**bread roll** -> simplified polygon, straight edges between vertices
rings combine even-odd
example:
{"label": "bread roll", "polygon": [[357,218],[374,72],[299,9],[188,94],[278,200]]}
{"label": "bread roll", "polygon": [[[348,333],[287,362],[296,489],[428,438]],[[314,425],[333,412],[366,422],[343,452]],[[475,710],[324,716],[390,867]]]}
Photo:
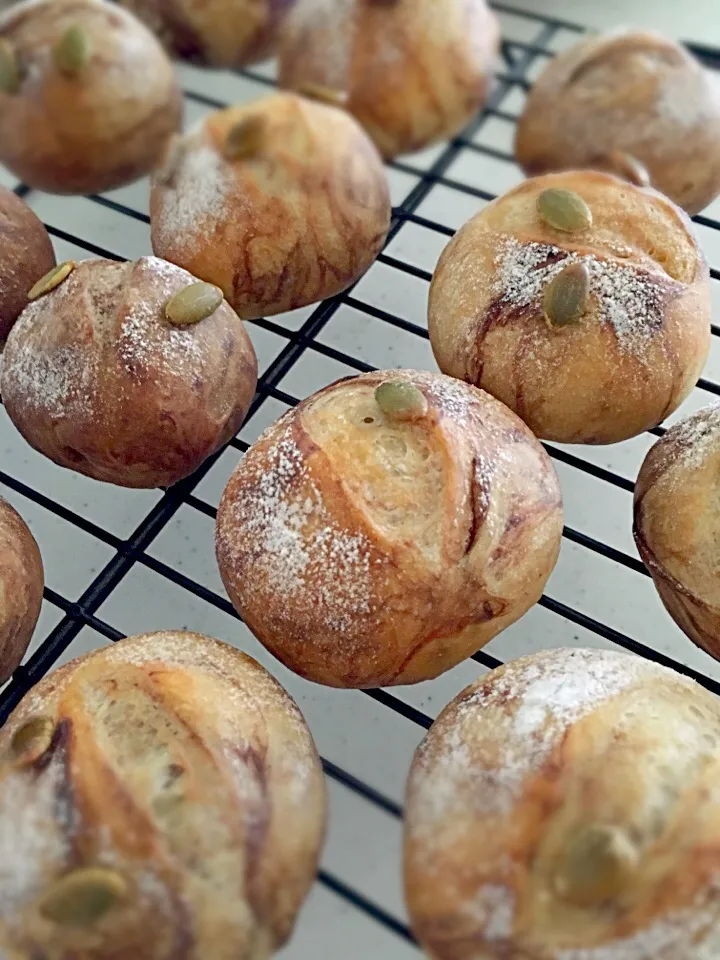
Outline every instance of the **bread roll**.
{"label": "bread roll", "polygon": [[42,681],[23,699],[0,734],[0,948],[22,956],[107,960],[266,960],[290,935],[297,912],[313,882],[324,830],[325,798],[322,771],[312,738],[296,705],[277,682],[253,659],[225,644],[190,632],[163,632],[134,637],[76,659]]}
{"label": "bread roll", "polygon": [[339,0],[333,4],[299,0],[287,22],[280,44],[279,75],[280,85],[299,91],[315,89],[335,91],[372,137],[385,158],[419,149],[458,133],[483,106],[490,87],[492,69],[498,53],[500,36],[497,18],[483,0],[359,0]]}
{"label": "bread roll", "polygon": [[708,960],[720,950],[717,873],[720,820],[716,799],[720,777],[720,702],[701,687],[667,669],[625,654],[594,650],[553,650],[524,657],[488,674],[462,692],[440,715],[417,751],[410,774],[406,803],[405,888],[413,929],[433,960]]}
{"label": "bread roll", "polygon": [[151,196],[152,243],[154,252],[220,287],[241,318],[250,319],[284,312],[335,295],[359,279],[381,250],[389,228],[391,209],[387,177],[375,148],[357,124],[340,109],[281,93],[246,106],[237,106],[211,114],[201,125],[180,140],[155,179]]}
{"label": "bread roll", "polygon": [[133,12],[151,28],[171,53],[196,63],[229,68],[240,68],[269,56],[274,52],[283,20],[295,0],[194,0],[121,0],[122,4]]}
{"label": "bread roll", "polygon": [[484,208],[458,232],[441,256],[430,290],[429,329],[434,354],[442,371],[480,386],[510,406],[539,437],[567,443],[609,443],[629,438],[661,422],[685,400],[700,376],[710,345],[710,273],[685,214],[654,190],[638,188],[609,174],[582,171],[547,175],[524,182]]}
{"label": "bread roll", "polygon": [[648,452],[637,479],[634,502],[634,534],[639,553],[651,574],[662,601],[681,629],[698,645],[720,660],[720,588],[717,577],[717,561],[720,526],[716,494],[717,477],[720,466],[720,406],[712,405],[690,415],[671,428]]}
{"label": "bread roll", "polygon": [[8,679],[20,663],[26,651],[40,614],[44,585],[44,574],[41,556],[36,541],[24,521],[8,502],[0,497],[0,686]]}
{"label": "bread roll", "polygon": [[210,455],[238,431],[255,391],[257,368],[255,353],[243,325],[215,288],[210,288],[209,316],[180,326],[166,318],[167,307],[181,290],[184,297],[197,291],[195,278],[182,269],[151,256],[127,264],[98,259],[61,267],[70,271],[63,281],[28,306],[12,330],[5,350],[0,389],[9,417],[30,444],[57,463],[97,479],[130,487],[169,486],[192,472]]}
{"label": "bread roll", "polygon": [[474,653],[535,604],[556,561],[563,527],[559,485],[551,461],[528,429],[506,408],[481,391],[437,374],[392,370],[339,381],[306,400],[268,429],[246,454],[229,481],[218,509],[216,543],[220,572],[232,602],[256,636],[281,661],[304,677],[330,686],[359,688],[412,683],[435,677]]}
{"label": "bread roll", "polygon": [[0,17],[0,160],[29,186],[54,193],[87,194],[116,188],[150,172],[161,159],[171,136],[179,127],[183,100],[170,62],[154,36],[134,16],[116,5],[96,0],[26,0],[9,8]]}
{"label": "bread roll", "polygon": [[55,265],[55,256],[50,238],[43,224],[30,208],[10,190],[0,186],[0,350],[13,324],[28,302],[27,295],[32,286]]}
{"label": "bread roll", "polygon": [[517,128],[516,143],[517,160],[530,176],[557,170],[585,168],[605,169],[626,176],[628,156],[646,167],[652,184],[691,214],[699,212],[720,193],[720,87],[716,78],[681,46],[655,32],[625,29],[584,39],[550,62],[531,90]]}

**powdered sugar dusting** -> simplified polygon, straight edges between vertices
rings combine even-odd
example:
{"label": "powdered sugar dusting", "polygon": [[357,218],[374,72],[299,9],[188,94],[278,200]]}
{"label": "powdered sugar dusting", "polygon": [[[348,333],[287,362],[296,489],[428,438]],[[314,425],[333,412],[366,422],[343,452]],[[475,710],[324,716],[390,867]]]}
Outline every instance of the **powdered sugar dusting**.
{"label": "powdered sugar dusting", "polygon": [[[298,0],[288,22],[288,34],[301,43],[310,43],[310,52],[295,48],[294,55],[299,57],[304,54],[303,73],[309,61],[312,65],[313,78],[317,73],[317,80],[333,89],[343,90],[347,87],[354,43],[357,0]],[[322,56],[312,56],[313,38],[318,38],[322,45]]]}
{"label": "powdered sugar dusting", "polygon": [[[479,813],[509,814],[526,778],[540,769],[559,739],[570,726],[647,674],[661,669],[638,658],[608,651],[586,650],[554,650],[512,663],[502,673],[480,683],[472,693],[454,707],[452,723],[444,724],[437,735],[441,742],[434,743],[433,733],[429,734],[420,751],[420,772],[416,774],[419,793],[418,818],[429,831],[437,820],[449,817],[463,784],[473,783]],[[486,722],[485,711],[492,711],[492,743],[501,748],[497,762],[486,761],[487,754],[483,751],[481,762],[472,760],[469,745],[481,740],[477,732]]]}
{"label": "powdered sugar dusting", "polygon": [[[320,618],[328,629],[340,632],[357,630],[357,617],[364,617],[372,613],[372,588],[370,544],[366,537],[345,530],[329,515],[318,487],[311,479],[302,454],[291,435],[291,427],[285,418],[264,434],[259,443],[271,435],[276,441],[269,447],[264,447],[263,467],[254,481],[236,489],[236,499],[227,507],[235,516],[221,525],[220,530],[242,531],[244,551],[252,543],[253,565],[262,576],[253,578],[256,588],[264,582],[272,593],[274,606],[278,606],[278,598],[313,604],[313,618]],[[236,551],[233,536],[224,535],[222,544],[231,558]],[[296,494],[299,487],[304,491],[300,497]],[[247,455],[250,465],[253,451]]]}
{"label": "powdered sugar dusting", "polygon": [[50,763],[36,778],[23,771],[11,772],[4,778],[0,792],[0,920],[11,921],[20,905],[37,896],[41,882],[48,872],[62,867],[70,850],[56,822],[58,798],[64,773],[62,759],[56,755]]}
{"label": "powdered sugar dusting", "polygon": [[225,216],[232,180],[225,161],[212,145],[206,142],[202,129],[188,135],[182,142],[175,162],[176,166],[168,185],[154,187],[161,195],[155,228],[158,232],[161,244],[175,242],[178,236],[182,236],[184,244],[192,244],[193,238],[198,243],[211,234]]}
{"label": "powdered sugar dusting", "polygon": [[520,308],[532,306],[540,312],[542,296],[548,285],[570,263],[581,262],[587,266],[590,276],[590,296],[598,307],[588,315],[611,325],[622,351],[641,356],[654,336],[662,327],[667,291],[673,286],[681,286],[667,277],[661,277],[632,263],[625,263],[610,259],[602,260],[590,254],[582,255],[553,246],[533,242],[523,243],[510,236],[499,235],[497,241],[495,297],[510,308]]}
{"label": "powdered sugar dusting", "polygon": [[29,304],[23,312],[12,330],[2,369],[3,392],[20,399],[24,407],[40,411],[55,419],[70,417],[77,419],[92,416],[94,411],[95,379],[88,352],[76,344],[70,343],[49,351],[38,349],[38,332],[44,312],[52,307],[58,309],[75,288],[75,278],[72,273],[68,279],[47,295]]}
{"label": "powdered sugar dusting", "polygon": [[697,906],[672,912],[648,927],[637,932],[631,937],[613,940],[596,947],[566,949],[555,952],[553,960],[675,960],[679,958],[686,960],[713,960],[718,954],[705,952],[713,944],[718,945],[717,932],[713,930],[717,922],[716,917],[717,911],[709,907],[699,898]]}
{"label": "powdered sugar dusting", "polygon": [[134,297],[120,329],[118,355],[129,373],[139,364],[163,365],[167,371],[181,377],[200,372],[204,359],[202,347],[195,327],[183,328],[174,327],[166,321],[163,312],[166,302],[179,289],[196,281],[187,271],[154,256],[141,261],[148,266],[149,281],[152,285],[152,297],[144,289],[142,297]]}
{"label": "powdered sugar dusting", "polygon": [[666,452],[667,460],[667,475],[669,479],[681,482],[685,471],[699,469],[711,453],[720,450],[720,404],[713,403],[690,415],[673,426],[662,439],[658,441],[657,450]]}

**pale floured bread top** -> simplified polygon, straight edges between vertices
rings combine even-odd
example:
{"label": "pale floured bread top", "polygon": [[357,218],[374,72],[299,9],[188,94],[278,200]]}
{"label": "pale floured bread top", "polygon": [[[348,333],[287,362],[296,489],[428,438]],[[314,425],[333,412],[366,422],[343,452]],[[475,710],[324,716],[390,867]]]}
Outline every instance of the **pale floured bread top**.
{"label": "pale floured bread top", "polygon": [[558,481],[550,459],[528,428],[509,409],[482,391],[445,375],[389,369],[340,380],[306,399],[269,428],[252,446],[229,479],[218,509],[215,543],[221,576],[236,609],[265,646],[299,674],[332,686],[367,687],[416,682],[436,676],[475,652],[536,602],[557,559],[562,529],[562,506]]}
{"label": "pale floured bread top", "polygon": [[649,451],[638,477],[635,496],[635,536],[644,559],[653,571],[675,580],[680,590],[715,608],[720,602],[720,495],[718,491],[718,472],[720,468],[720,405],[712,404],[688,416],[672,427]]}
{"label": "pale floured bread top", "polygon": [[[409,784],[407,812],[406,871],[411,911],[422,940],[438,958],[503,960],[510,955],[537,960],[711,960],[720,945],[720,871],[712,851],[720,833],[714,798],[720,778],[720,708],[714,698],[696,685],[671,671],[621,653],[587,650],[553,650],[520,659],[484,677],[461,694],[441,715],[416,754]],[[581,903],[557,884],[575,840],[596,826],[615,829],[633,850],[632,876],[612,893]]]}
{"label": "pale floured bread top", "polygon": [[[336,631],[346,639],[364,635],[385,611],[381,585],[400,570],[422,583],[429,569],[452,584],[455,565],[470,577],[473,571],[491,585],[509,575],[510,552],[496,549],[511,520],[547,497],[546,510],[560,505],[557,480],[535,438],[509,410],[483,392],[445,375],[394,369],[337,382],[288,412],[262,435],[240,464],[227,490],[218,514],[217,543],[222,568],[246,571],[238,576],[238,589],[250,590],[253,603],[259,598],[282,619],[312,622],[317,629]],[[384,416],[374,396],[376,387],[386,379],[408,380],[421,389],[429,403],[429,415],[418,422],[398,422]],[[467,486],[474,504],[468,521]],[[549,533],[538,529],[538,547]],[[307,644],[316,639],[309,629]]]}
{"label": "pale floured bread top", "polygon": [[[295,703],[264,669],[240,651],[200,635],[172,631],[130,638],[75,660],[39,683],[14,712],[0,735],[0,946],[61,945],[67,951],[90,949],[98,957],[111,941],[141,958],[259,955],[285,939],[299,901],[312,879],[324,818],[322,772],[310,734]],[[128,884],[125,898],[98,928],[57,926],[38,916],[36,905],[59,876],[82,865],[116,870]],[[57,724],[49,748],[30,766],[12,763],[12,738],[25,722],[43,715]],[[283,896],[273,894],[273,875],[286,876]],[[298,832],[288,837],[288,822]]]}

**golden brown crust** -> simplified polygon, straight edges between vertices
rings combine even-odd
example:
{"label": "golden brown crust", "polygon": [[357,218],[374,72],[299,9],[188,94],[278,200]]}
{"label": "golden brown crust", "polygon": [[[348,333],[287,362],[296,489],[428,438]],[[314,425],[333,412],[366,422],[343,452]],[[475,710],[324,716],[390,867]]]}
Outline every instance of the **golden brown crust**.
{"label": "golden brown crust", "polygon": [[716,955],[720,939],[720,895],[716,881],[720,860],[720,824],[716,800],[720,771],[720,705],[715,697],[681,675],[625,654],[596,650],[551,650],[523,658],[487,675],[461,693],[440,715],[416,753],[407,788],[404,883],[414,931],[434,960],[707,960]]}
{"label": "golden brown crust", "polygon": [[652,576],[664,605],[684,632],[697,644],[720,660],[720,591],[717,580],[720,521],[716,489],[717,474],[720,467],[720,407],[712,405],[690,415],[671,428],[648,452],[637,479],[634,502],[634,536],[640,554]]}
{"label": "golden brown crust", "polygon": [[[438,374],[387,370],[341,381],[317,393],[283,417],[255,443],[231,477],[218,509],[216,547],[220,571],[232,602],[264,645],[294,671],[318,682],[341,687],[367,687],[416,682],[439,675],[476,651],[535,604],[557,559],[562,528],[560,489],[551,461],[529,431],[511,412],[484,393]],[[427,412],[421,420],[399,423],[383,414],[374,396],[376,387],[388,379],[410,381],[426,396]]]}
{"label": "golden brown crust", "polygon": [[8,502],[0,497],[0,554],[2,561],[0,568],[0,686],[6,681],[20,663],[30,641],[40,613],[44,584],[44,574],[41,556],[36,541],[24,521]]}
{"label": "golden brown crust", "polygon": [[416,150],[457,133],[483,105],[490,87],[491,73],[499,48],[499,21],[483,0],[453,0],[440,4],[431,0],[339,0],[331,7],[309,0],[299,0],[284,29],[280,47],[280,85],[300,91],[307,85],[317,85],[347,94],[347,106],[369,133],[385,157]]}
{"label": "golden brown crust", "polygon": [[169,52],[192,62],[219,67],[240,68],[264,59],[275,52],[284,18],[296,0],[194,0],[121,0],[122,4],[138,16],[161,40]]}
{"label": "golden brown crust", "polygon": [[[360,278],[381,249],[389,228],[391,209],[387,177],[375,147],[352,118],[340,110],[288,94],[279,94],[252,104],[216,112],[179,142],[154,182],[151,197],[152,242],[155,253],[182,266],[203,279],[218,285],[240,316],[246,319],[279,313],[335,295]],[[260,130],[253,155],[237,159],[225,159],[227,137],[243,123]]]}
{"label": "golden brown crust", "polygon": [[33,285],[55,265],[55,256],[50,238],[43,224],[31,209],[10,190],[0,186],[0,258],[2,277],[0,288],[0,346],[4,343],[11,328],[28,302],[27,294]]}
{"label": "golden brown crust", "polygon": [[[710,346],[710,287],[708,267],[693,235],[690,222],[680,209],[654,190],[638,188],[609,174],[582,171],[547,175],[526,181],[489,205],[459,231],[442,254],[430,289],[429,330],[435,356],[442,371],[480,386],[513,408],[539,437],[564,442],[607,443],[629,438],[661,422],[687,397],[700,375]],[[581,261],[590,273],[590,291],[578,323],[552,328],[543,313],[543,298],[550,283],[568,264]],[[537,198],[547,189],[567,190],[583,198],[593,217],[592,227],[572,234],[551,228],[538,214]]]}
{"label": "golden brown crust", "polygon": [[130,263],[96,260],[81,262],[62,284],[27,307],[13,329],[6,347],[0,387],[8,414],[29,443],[59,464],[101,480],[131,487],[167,486],[190,474],[210,455],[237,433],[254,394],[258,362],[243,323],[224,301],[212,315],[191,326],[175,327],[165,319],[164,308],[171,296],[196,281],[186,271],[151,256]]}
{"label": "golden brown crust", "polygon": [[646,167],[654,186],[692,214],[699,212],[720,193],[720,89],[715,78],[678,44],[652,31],[623,30],[583,40],[549,63],[531,91],[517,129],[516,150],[518,161],[530,176],[555,170],[585,168],[609,169],[622,174],[609,159],[614,150],[632,156]]}
{"label": "golden brown crust", "polygon": [[[31,0],[12,6],[0,19],[0,38],[8,42],[17,57],[21,80],[17,93],[0,92],[0,159],[23,181],[36,188],[57,193],[94,193],[116,188],[152,171],[161,160],[169,139],[181,124],[182,98],[171,64],[155,37],[133,15],[113,4],[92,0]],[[56,67],[52,50],[69,26],[79,25],[90,39],[91,59],[77,76],[66,76]]]}
{"label": "golden brown crust", "polygon": [[[297,912],[313,882],[324,830],[325,796],[321,766],[309,732],[295,703],[260,665],[236,649],[195,633],[153,633],[132,638],[75,660],[40,683],[25,697],[0,734],[0,948],[54,960],[178,960],[264,960],[288,938]],[[59,877],[88,865],[116,870],[128,892],[121,902],[94,924],[71,926],[42,919],[37,908]],[[40,716],[49,717],[55,727],[47,749],[31,762],[18,757],[13,738],[27,721]]]}

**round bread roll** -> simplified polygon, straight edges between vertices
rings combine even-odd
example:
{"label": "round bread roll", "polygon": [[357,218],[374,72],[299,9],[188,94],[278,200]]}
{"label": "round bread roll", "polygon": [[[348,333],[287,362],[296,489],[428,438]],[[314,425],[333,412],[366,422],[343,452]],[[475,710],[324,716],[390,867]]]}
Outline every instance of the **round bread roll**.
{"label": "round bread roll", "polygon": [[16,951],[18,956],[99,960],[265,960],[289,938],[298,911],[313,882],[324,832],[325,790],[319,758],[300,711],[280,685],[254,660],[226,644],[189,632],[161,632],[134,637],[76,659],[39,683],[21,702],[0,734],[0,951]]}
{"label": "round bread roll", "polygon": [[483,0],[339,0],[332,5],[311,0],[299,0],[287,21],[280,43],[279,76],[280,85],[303,92],[333,93],[364,126],[385,158],[420,149],[459,132],[483,106],[490,88],[492,71],[498,53],[500,36],[497,18]]}
{"label": "round bread roll", "polygon": [[374,261],[386,238],[390,223],[391,207],[387,177],[376,149],[355,121],[340,109],[281,93],[246,106],[236,106],[214,113],[177,143],[154,182],[151,197],[152,245],[155,253],[218,285],[241,318],[250,319],[280,313],[333,296],[354,283]]}
{"label": "round bread roll", "polygon": [[720,406],[712,405],[690,415],[671,428],[649,451],[642,466],[635,486],[634,507],[634,535],[638,550],[651,575],[664,605],[680,627],[694,642],[720,660],[720,588],[717,577],[720,524],[716,496],[717,477],[720,466]]}
{"label": "round bread roll", "polygon": [[57,267],[54,280],[68,271],[65,279],[29,305],[12,330],[5,349],[0,389],[9,417],[30,444],[57,463],[97,479],[129,487],[169,486],[192,472],[239,430],[255,391],[258,361],[243,325],[216,288],[198,282],[184,270],[151,256],[127,263],[96,259]]}
{"label": "round bread roll", "polygon": [[150,172],[162,158],[170,138],[180,125],[183,100],[170,62],[154,35],[131,14],[114,4],[94,0],[25,0],[0,15],[0,160],[29,186],[54,193],[89,194],[122,186]]}
{"label": "round bread roll", "polygon": [[55,265],[55,256],[50,238],[43,224],[31,209],[11,191],[0,185],[0,350],[3,345],[11,328],[28,301],[27,295],[32,286]]}
{"label": "round bread roll", "polygon": [[44,586],[44,570],[38,546],[30,530],[15,509],[4,499],[0,498],[0,606],[0,686],[8,679],[21,662],[30,641],[40,613]]}
{"label": "round bread roll", "polygon": [[529,176],[564,169],[591,168],[607,170],[636,179],[631,168],[639,162],[654,186],[691,214],[699,212],[720,193],[720,86],[716,78],[681,46],[654,32],[633,29],[617,31],[584,39],[549,63],[530,92],[516,134],[516,157]]}
{"label": "round bread roll", "polygon": [[429,327],[433,352],[442,371],[480,386],[513,408],[539,437],[567,443],[609,443],[629,438],[661,422],[680,405],[699,379],[710,345],[710,273],[685,214],[654,190],[638,188],[609,174],[586,171],[546,175],[524,182],[484,208],[458,232],[441,256],[430,290]]}
{"label": "round bread roll", "polygon": [[717,881],[720,822],[716,798],[720,780],[720,702],[701,687],[669,670],[628,655],[607,651],[574,649],[543,652],[517,660],[488,674],[462,692],[440,715],[415,754],[407,791],[405,846],[405,888],[413,929],[433,960],[707,960],[717,956],[720,945],[720,892]]}
{"label": "round bread roll", "polygon": [[240,68],[270,56],[275,50],[281,25],[294,0],[193,0],[121,0],[122,5],[134,12],[158,36],[170,53],[199,64],[230,68]]}
{"label": "round bread roll", "polygon": [[329,686],[362,688],[412,683],[435,677],[471,655],[536,603],[558,556],[563,520],[559,484],[550,459],[526,427],[509,410],[481,391],[437,374],[393,370],[366,374],[328,386],[286,414],[251,447],[229,480],[217,513],[216,547],[220,571],[231,600],[252,631],[275,656],[300,675]]}

